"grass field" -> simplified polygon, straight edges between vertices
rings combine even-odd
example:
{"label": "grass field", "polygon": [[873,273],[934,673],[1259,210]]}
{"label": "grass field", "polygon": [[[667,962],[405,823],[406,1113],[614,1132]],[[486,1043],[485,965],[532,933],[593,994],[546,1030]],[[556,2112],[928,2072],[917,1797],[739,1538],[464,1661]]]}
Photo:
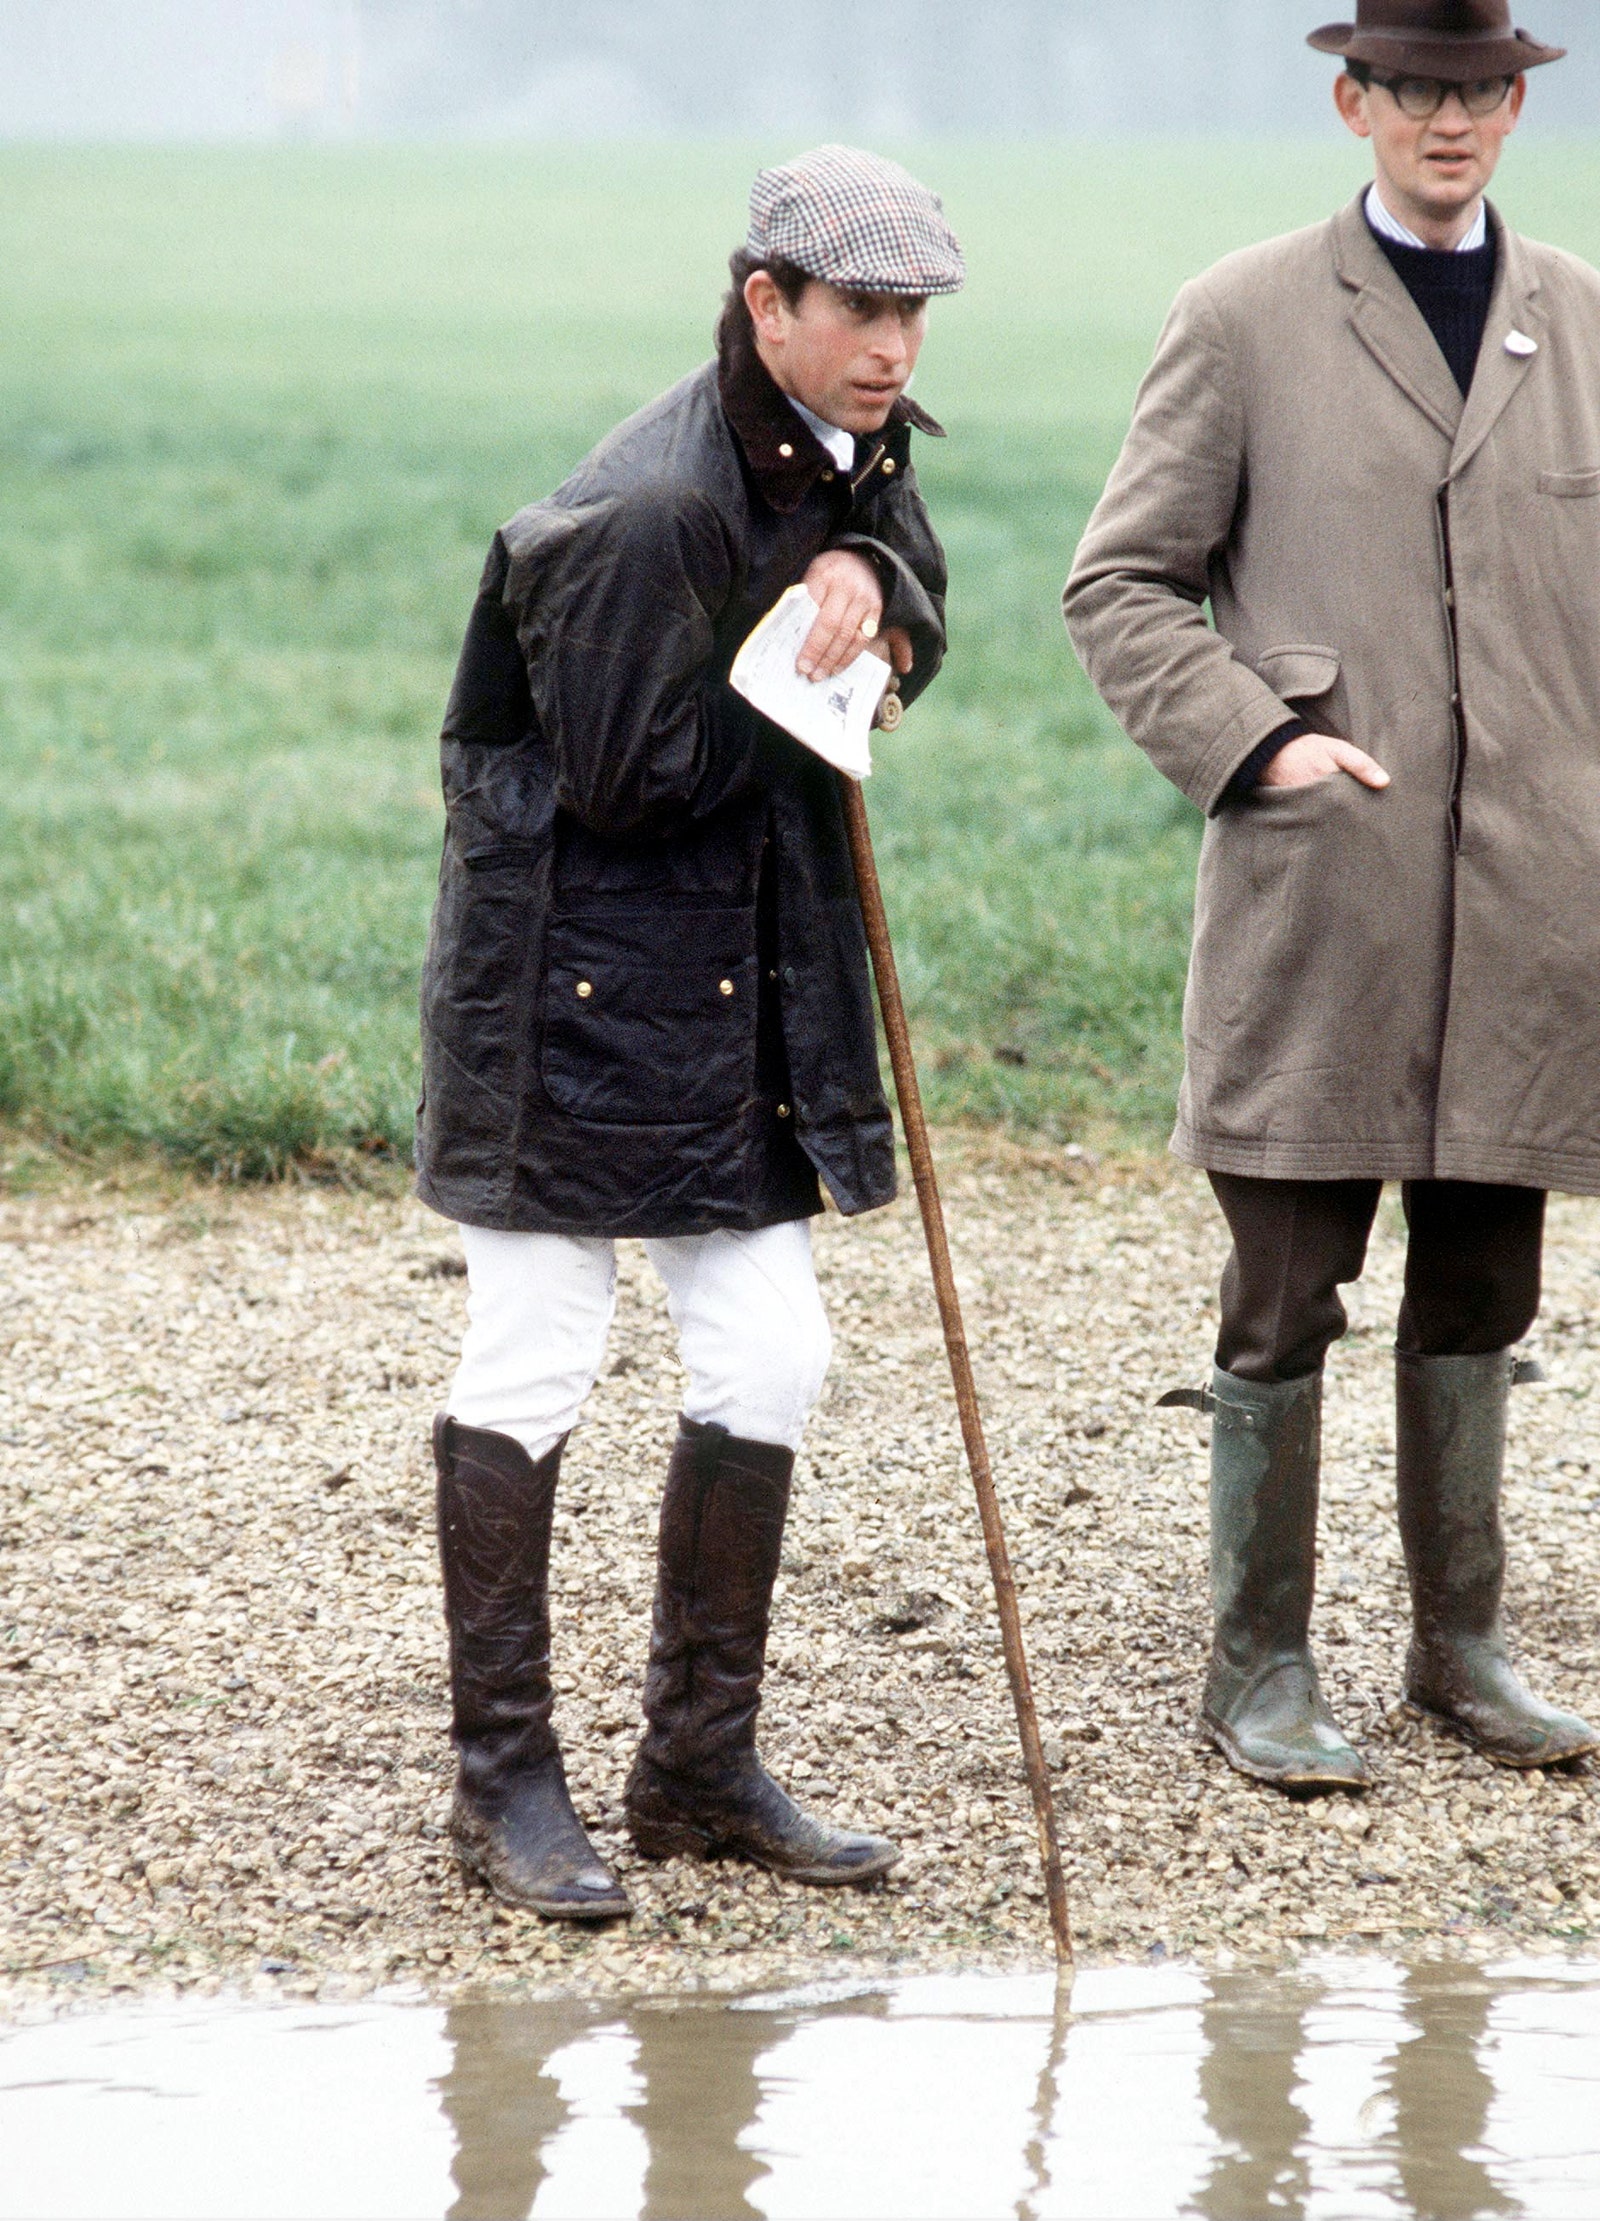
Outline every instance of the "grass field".
{"label": "grass field", "polygon": [[[135,1146],[246,1175],[345,1150],[405,1151],[415,1090],[415,986],[441,835],[433,736],[487,538],[510,511],[551,486],[610,422],[701,360],[751,167],[770,149],[683,148],[544,151],[0,152],[0,1118],[76,1149]],[[923,450],[923,476],[953,562],[953,650],[945,679],[881,756],[870,799],[934,1109],[1053,1135],[1156,1139],[1170,1110],[1197,820],[1115,734],[1074,667],[1056,612],[1059,586],[1171,291],[1221,251],[1323,213],[1358,183],[1356,148],[912,149],[910,158],[943,187],[974,269],[969,293],[938,308],[918,391],[953,436]],[[1514,153],[1501,200],[1516,223],[1600,259],[1600,152],[1531,145]]]}

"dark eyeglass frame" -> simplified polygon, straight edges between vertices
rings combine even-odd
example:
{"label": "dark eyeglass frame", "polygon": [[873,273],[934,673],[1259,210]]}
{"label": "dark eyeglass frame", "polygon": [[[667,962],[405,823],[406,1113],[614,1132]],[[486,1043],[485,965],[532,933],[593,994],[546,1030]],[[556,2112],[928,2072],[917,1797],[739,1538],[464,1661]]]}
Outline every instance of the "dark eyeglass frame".
{"label": "dark eyeglass frame", "polygon": [[1516,83],[1515,74],[1464,82],[1415,76],[1399,77],[1368,71],[1368,82],[1384,87],[1411,121],[1432,120],[1442,109],[1452,94],[1457,94],[1469,116],[1480,121],[1497,112],[1510,96]]}

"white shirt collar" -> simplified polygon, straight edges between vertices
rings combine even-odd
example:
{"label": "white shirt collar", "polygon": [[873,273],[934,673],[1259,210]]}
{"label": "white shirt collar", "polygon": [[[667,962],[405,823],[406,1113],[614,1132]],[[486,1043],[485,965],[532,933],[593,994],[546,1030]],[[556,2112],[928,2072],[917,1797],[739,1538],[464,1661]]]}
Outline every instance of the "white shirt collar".
{"label": "white shirt collar", "polygon": [[832,459],[839,470],[848,474],[853,470],[855,459],[855,442],[852,434],[829,423],[791,396],[786,396],[791,406]]}
{"label": "white shirt collar", "polygon": [[[1426,250],[1426,243],[1398,220],[1388,209],[1375,184],[1368,189],[1365,205],[1367,218],[1374,231],[1396,243]],[[1453,251],[1457,253],[1475,252],[1485,246],[1488,236],[1488,221],[1486,204],[1481,204],[1473,227]]]}

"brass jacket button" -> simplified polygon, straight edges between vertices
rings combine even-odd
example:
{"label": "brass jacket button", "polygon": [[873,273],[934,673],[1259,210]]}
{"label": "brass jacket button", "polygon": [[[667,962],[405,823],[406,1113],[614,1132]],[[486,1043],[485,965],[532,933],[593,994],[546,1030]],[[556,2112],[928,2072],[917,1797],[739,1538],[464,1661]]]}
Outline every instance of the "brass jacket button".
{"label": "brass jacket button", "polygon": [[896,472],[897,464],[893,458],[886,458],[882,466],[884,475],[892,475]]}
{"label": "brass jacket button", "polygon": [[576,992],[580,999],[588,999],[592,997],[594,990],[592,984],[585,980],[577,983]]}
{"label": "brass jacket button", "polygon": [[723,979],[720,983],[720,993],[725,997],[732,997],[735,992],[734,983],[728,979]]}
{"label": "brass jacket button", "polygon": [[786,461],[792,459],[795,451],[792,445],[786,442],[780,444],[778,451],[779,457]]}
{"label": "brass jacket button", "polygon": [[786,1104],[778,1104],[776,1111],[776,1116],[781,1120],[786,1120],[791,1116],[790,1107]]}

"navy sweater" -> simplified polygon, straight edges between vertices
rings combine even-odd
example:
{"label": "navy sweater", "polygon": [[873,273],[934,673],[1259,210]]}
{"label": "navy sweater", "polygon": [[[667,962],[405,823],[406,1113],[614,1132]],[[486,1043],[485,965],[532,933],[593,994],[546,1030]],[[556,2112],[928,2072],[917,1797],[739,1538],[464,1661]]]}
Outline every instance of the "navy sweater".
{"label": "navy sweater", "polygon": [[1410,247],[1377,234],[1378,242],[1426,320],[1464,396],[1470,390],[1483,341],[1497,270],[1497,245],[1492,231],[1482,248],[1464,253]]}

